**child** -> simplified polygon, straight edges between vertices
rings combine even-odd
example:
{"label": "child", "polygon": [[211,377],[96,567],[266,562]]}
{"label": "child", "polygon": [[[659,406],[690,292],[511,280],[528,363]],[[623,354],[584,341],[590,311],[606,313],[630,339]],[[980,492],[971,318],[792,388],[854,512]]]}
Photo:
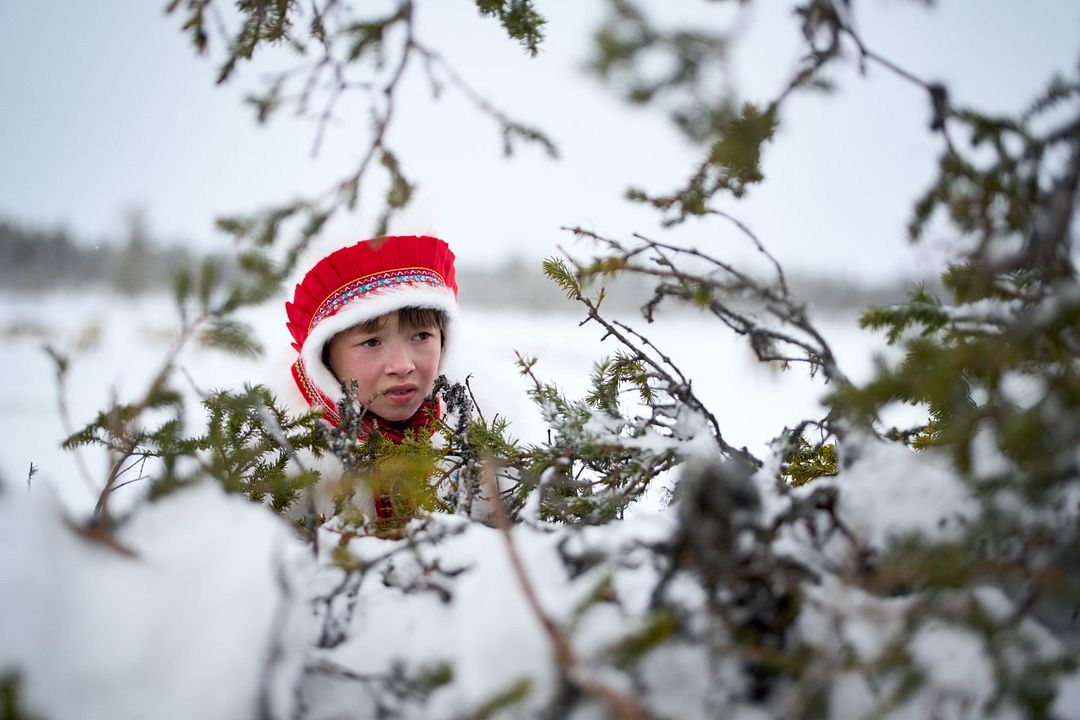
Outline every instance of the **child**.
{"label": "child", "polygon": [[[357,399],[364,407],[361,440],[375,428],[384,437],[399,443],[405,432],[431,428],[441,413],[432,390],[454,329],[458,306],[454,255],[443,240],[426,236],[395,236],[364,241],[338,250],[320,259],[296,286],[292,302],[286,302],[287,324],[297,356],[291,367],[294,391],[280,397],[293,411],[321,410],[324,420],[336,426],[340,422],[337,405],[355,381]],[[386,518],[391,511],[388,498],[374,498],[366,487],[353,499],[369,518]],[[330,458],[318,469],[331,482],[343,469]]]}

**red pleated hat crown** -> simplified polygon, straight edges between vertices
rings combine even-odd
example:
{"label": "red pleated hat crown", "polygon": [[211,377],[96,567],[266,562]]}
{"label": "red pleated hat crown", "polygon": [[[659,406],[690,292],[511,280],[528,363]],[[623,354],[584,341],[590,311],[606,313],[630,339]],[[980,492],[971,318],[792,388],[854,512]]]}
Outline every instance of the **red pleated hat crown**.
{"label": "red pleated hat crown", "polygon": [[[431,236],[390,236],[383,238],[366,240],[338,250],[326,256],[313,266],[295,288],[293,300],[286,303],[287,327],[293,339],[293,348],[300,352],[316,327],[324,321],[348,310],[346,314],[360,322],[370,318],[361,310],[373,297],[394,296],[396,307],[416,306],[429,308],[433,304],[425,298],[446,294],[450,303],[456,303],[457,289],[454,255],[445,241]],[[372,308],[385,309],[385,303],[373,303]],[[421,299],[414,303],[409,300],[412,294]]]}

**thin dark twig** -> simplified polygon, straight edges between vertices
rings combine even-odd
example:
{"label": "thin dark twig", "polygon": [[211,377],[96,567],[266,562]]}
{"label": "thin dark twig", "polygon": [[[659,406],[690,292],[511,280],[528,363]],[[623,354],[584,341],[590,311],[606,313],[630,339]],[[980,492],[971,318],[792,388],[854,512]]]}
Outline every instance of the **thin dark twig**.
{"label": "thin dark twig", "polygon": [[527,360],[519,351],[515,350],[515,355],[522,368],[521,372],[533,382],[535,391],[540,391],[542,388],[542,384],[533,371],[531,365]]}
{"label": "thin dark twig", "polygon": [[646,347],[652,350],[660,359],[664,364],[671,368],[674,373],[678,376],[679,386],[691,387],[691,381],[684,375],[679,367],[651,341],[636,330],[622,322],[617,320],[612,320],[613,325],[620,328],[629,335],[631,335],[636,338]]}
{"label": "thin dark twig", "polygon": [[725,271],[750,287],[758,288],[761,294],[771,299],[779,299],[767,286],[763,286],[748,275],[740,271],[730,264],[722,261],[717,258],[695,248],[685,248],[654,240],[635,232],[634,237],[646,243],[650,248],[664,250],[672,253],[699,258]]}
{"label": "thin dark twig", "polygon": [[[148,406],[154,397],[163,386],[174,368],[179,353],[206,319],[204,315],[191,322],[185,322],[168,352],[162,365],[150,383],[141,400],[135,404],[132,416],[136,420]],[[137,452],[138,434],[128,437],[116,452],[116,457],[111,464],[105,484],[101,490],[92,517],[92,524],[108,535],[110,523],[108,508],[109,499],[116,486],[122,466],[127,459]],[[114,411],[117,422],[110,430],[113,437],[122,438],[126,429]]]}
{"label": "thin dark twig", "polygon": [[[142,480],[150,479],[150,476],[140,473],[137,477],[123,482],[116,485],[113,490],[115,491],[120,489],[126,486]],[[133,467],[133,465],[129,467]]]}
{"label": "thin dark twig", "polygon": [[312,145],[311,156],[313,158],[318,156],[324,137],[326,129],[333,116],[333,111],[346,87],[345,82],[340,64],[334,63],[332,69],[333,75],[327,100],[318,121],[315,138]]}
{"label": "thin dark twig", "polygon": [[350,199],[348,205],[351,209],[355,207],[360,182],[378,151],[383,148],[385,136],[393,118],[395,109],[396,93],[413,53],[418,47],[413,32],[412,2],[404,2],[399,6],[398,13],[402,15],[406,31],[406,35],[400,60],[393,74],[381,92],[385,100],[385,108],[381,116],[373,109],[375,123],[374,134],[366,152],[355,172],[338,186],[340,192],[350,187],[349,195]]}
{"label": "thin dark twig", "polygon": [[952,112],[948,106],[947,93],[942,85],[926,81],[903,67],[868,48],[858,33],[847,24],[841,24],[841,30],[855,43],[861,58],[872,61],[908,82],[918,86],[927,92],[936,117],[931,126],[941,134],[949,154],[955,157],[959,156],[952,138],[948,129],[948,119]]}
{"label": "thin dark twig", "polygon": [[[579,235],[599,241],[619,253],[620,271],[667,280],[677,281],[678,285],[661,284],[656,287],[654,299],[644,307],[646,319],[651,319],[651,311],[665,295],[685,301],[696,301],[692,288],[721,287],[714,276],[686,272],[678,267],[674,256],[686,256],[704,261],[734,278],[735,284],[722,286],[726,290],[742,290],[751,292],[763,301],[768,312],[782,322],[799,329],[811,338],[813,345],[788,334],[762,326],[760,322],[735,311],[724,303],[710,298],[707,306],[720,320],[737,334],[750,336],[755,351],[761,361],[804,362],[821,369],[829,380],[840,380],[844,378],[836,363],[829,344],[807,317],[803,306],[793,300],[778,266],[779,290],[763,284],[715,257],[694,248],[684,248],[653,240],[640,234],[633,234],[642,244],[633,248],[625,248],[618,242],[578,228],[568,228]],[[772,339],[801,348],[807,357],[795,357],[764,352],[761,342]],[[655,255],[652,260],[657,266],[634,264],[628,260],[646,249],[652,250]]]}
{"label": "thin dark twig", "polygon": [[483,424],[486,426],[487,424],[481,409],[477,402],[470,383],[472,376],[470,373],[464,380],[464,384],[468,392],[474,408],[476,409],[478,416]]}
{"label": "thin dark twig", "polygon": [[[56,370],[55,374],[57,386],[57,404],[63,430],[67,437],[71,437],[74,433],[69,406],[67,400],[67,360],[56,350],[47,344],[44,351],[52,357]],[[77,469],[84,483],[91,493],[98,492],[80,449],[77,447],[72,449]]]}
{"label": "thin dark twig", "polygon": [[119,474],[124,475],[137,466],[139,467],[136,477],[132,479],[116,485],[114,491],[128,485],[141,480],[147,479],[151,476],[144,474],[145,466],[150,456],[143,454],[134,456],[136,459],[130,464],[122,469]]}
{"label": "thin dark twig", "polygon": [[[428,65],[437,64],[445,71],[451,83],[481,112],[496,120],[503,129],[525,129],[523,125],[509,117],[506,113],[494,106],[489,100],[473,89],[442,55],[422,46],[417,46],[417,50],[428,60]],[[533,139],[542,144],[550,157],[557,157],[558,153],[553,144],[545,137],[537,133]],[[433,84],[436,81],[432,75]]]}
{"label": "thin dark twig", "polygon": [[790,294],[786,280],[785,274],[779,261],[766,249],[764,245],[754,232],[746,225],[741,221],[732,215],[724,211],[713,208],[706,210],[709,214],[717,216],[727,220],[736,226],[746,237],[750,239],[760,253],[764,255],[771,263],[775,269],[778,281],[785,295]]}
{"label": "thin dark twig", "polygon": [[542,607],[512,537],[509,517],[502,502],[492,464],[485,462],[484,475],[491,501],[495,523],[502,536],[514,574],[530,608],[551,642],[556,660],[568,679],[583,691],[605,704],[615,717],[631,720],[644,720],[647,716],[642,707],[631,697],[623,694],[597,681],[581,664],[569,643],[562,635],[554,622]]}
{"label": "thin dark twig", "polygon": [[[678,379],[674,377],[648,354],[634,344],[621,329],[627,327],[620,323],[621,327],[607,320],[597,312],[596,307],[588,298],[579,296],[579,300],[587,307],[590,318],[604,327],[608,335],[615,337],[619,342],[647,364],[668,383],[668,391],[701,413],[711,426],[714,438],[721,450],[727,454],[740,457],[756,465],[760,462],[746,451],[735,448],[725,441],[716,418],[692,390],[688,381],[666,356],[661,356],[666,364],[672,367],[674,372],[678,374]],[[636,337],[641,337],[637,332],[629,331]]]}

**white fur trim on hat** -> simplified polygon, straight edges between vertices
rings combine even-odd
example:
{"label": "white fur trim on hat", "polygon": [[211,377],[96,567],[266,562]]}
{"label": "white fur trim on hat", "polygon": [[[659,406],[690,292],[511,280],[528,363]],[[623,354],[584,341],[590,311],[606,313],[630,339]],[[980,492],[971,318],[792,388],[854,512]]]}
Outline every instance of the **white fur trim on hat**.
{"label": "white fur trim on hat", "polygon": [[343,397],[344,393],[340,382],[322,361],[323,347],[338,333],[386,314],[409,307],[434,309],[442,311],[446,316],[446,326],[443,332],[443,351],[441,359],[445,360],[453,335],[453,327],[457,318],[458,306],[454,293],[447,287],[411,286],[398,286],[368,293],[354,300],[335,314],[322,320],[313,327],[304,343],[300,356],[309,377],[326,396],[336,401]]}

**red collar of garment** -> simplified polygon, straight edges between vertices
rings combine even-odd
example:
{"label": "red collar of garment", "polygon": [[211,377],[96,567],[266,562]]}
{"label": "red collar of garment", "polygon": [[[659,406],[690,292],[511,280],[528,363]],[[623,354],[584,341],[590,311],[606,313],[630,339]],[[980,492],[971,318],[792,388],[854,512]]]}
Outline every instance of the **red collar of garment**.
{"label": "red collar of garment", "polygon": [[[358,441],[364,441],[375,428],[385,438],[400,444],[407,432],[423,429],[430,433],[434,432],[436,422],[441,416],[441,410],[438,403],[428,397],[411,417],[402,421],[388,421],[371,412],[364,413],[361,420],[362,429]],[[336,428],[340,423],[340,417],[336,403],[315,385],[305,371],[302,360],[298,359],[292,366],[292,374],[298,388],[310,407],[322,410],[323,418]]]}

